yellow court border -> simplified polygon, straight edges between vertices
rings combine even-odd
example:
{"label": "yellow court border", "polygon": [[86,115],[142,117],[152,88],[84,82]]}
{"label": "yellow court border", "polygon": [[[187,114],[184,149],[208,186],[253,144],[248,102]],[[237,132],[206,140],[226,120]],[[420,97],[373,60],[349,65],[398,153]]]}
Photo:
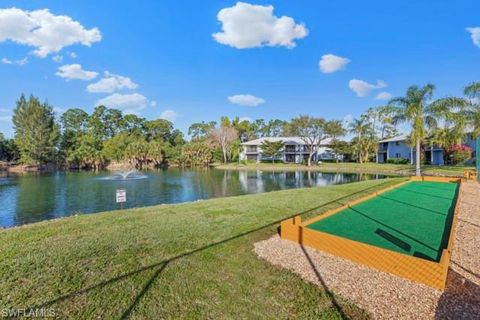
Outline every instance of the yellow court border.
{"label": "yellow court border", "polygon": [[[303,221],[300,216],[285,220],[281,222],[280,234],[282,239],[293,241],[302,245],[314,248],[357,263],[361,264],[420,283],[424,284],[439,290],[444,290],[453,246],[459,206],[462,195],[462,179],[458,178],[430,177],[411,177],[409,181],[405,181],[378,191],[364,197],[357,199],[337,208],[328,211],[316,217]],[[459,183],[459,193],[456,200],[454,214],[449,236],[447,248],[443,249],[441,257],[439,262],[431,261],[407,255],[323,232],[305,227],[312,223],[326,218],[352,206],[404,185],[411,181],[454,182]]]}

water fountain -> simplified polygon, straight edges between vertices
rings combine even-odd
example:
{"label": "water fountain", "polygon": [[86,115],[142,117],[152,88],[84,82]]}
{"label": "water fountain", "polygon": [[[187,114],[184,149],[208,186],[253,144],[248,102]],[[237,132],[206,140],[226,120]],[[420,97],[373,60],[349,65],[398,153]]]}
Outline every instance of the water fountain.
{"label": "water fountain", "polygon": [[147,176],[143,174],[139,171],[135,170],[131,170],[129,171],[116,173],[112,175],[105,178],[107,180],[135,180],[147,178]]}

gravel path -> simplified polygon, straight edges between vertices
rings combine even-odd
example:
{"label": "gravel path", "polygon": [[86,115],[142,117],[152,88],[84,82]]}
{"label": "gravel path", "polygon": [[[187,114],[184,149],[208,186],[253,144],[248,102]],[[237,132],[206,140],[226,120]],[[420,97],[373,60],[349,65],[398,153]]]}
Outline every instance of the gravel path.
{"label": "gravel path", "polygon": [[480,184],[469,182],[462,185],[463,198],[460,207],[453,254],[447,279],[447,287],[444,293],[427,286],[363,266],[323,252],[301,246],[295,243],[281,239],[278,235],[255,244],[255,251],[257,255],[275,265],[283,267],[297,273],[305,279],[329,290],[353,302],[371,313],[375,319],[480,319]]}

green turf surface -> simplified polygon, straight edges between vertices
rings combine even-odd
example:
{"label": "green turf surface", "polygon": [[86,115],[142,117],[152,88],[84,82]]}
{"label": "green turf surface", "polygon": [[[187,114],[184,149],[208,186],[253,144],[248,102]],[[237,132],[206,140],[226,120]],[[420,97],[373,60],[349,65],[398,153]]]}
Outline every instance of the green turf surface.
{"label": "green turf surface", "polygon": [[308,225],[307,227],[316,230],[398,252],[431,260],[439,261],[443,249],[447,246],[459,185],[455,183],[421,182],[410,182],[405,185],[344,210],[327,218]]}

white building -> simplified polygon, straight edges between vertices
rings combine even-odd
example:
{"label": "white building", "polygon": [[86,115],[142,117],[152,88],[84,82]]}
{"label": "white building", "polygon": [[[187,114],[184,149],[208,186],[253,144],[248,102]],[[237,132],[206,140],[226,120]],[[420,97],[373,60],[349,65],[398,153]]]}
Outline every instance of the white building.
{"label": "white building", "polygon": [[[262,154],[261,146],[263,142],[267,140],[273,142],[281,141],[284,143],[284,147],[279,156],[275,158],[275,161],[279,161],[289,163],[301,163],[308,160],[309,153],[309,149],[303,140],[299,137],[264,137],[242,143],[242,150],[240,154],[240,160],[247,160],[259,162],[262,161],[270,161],[273,159]],[[312,156],[312,161],[315,162],[325,160],[331,160],[335,159],[335,155],[329,147],[332,139],[324,139],[321,143],[318,152]]]}

